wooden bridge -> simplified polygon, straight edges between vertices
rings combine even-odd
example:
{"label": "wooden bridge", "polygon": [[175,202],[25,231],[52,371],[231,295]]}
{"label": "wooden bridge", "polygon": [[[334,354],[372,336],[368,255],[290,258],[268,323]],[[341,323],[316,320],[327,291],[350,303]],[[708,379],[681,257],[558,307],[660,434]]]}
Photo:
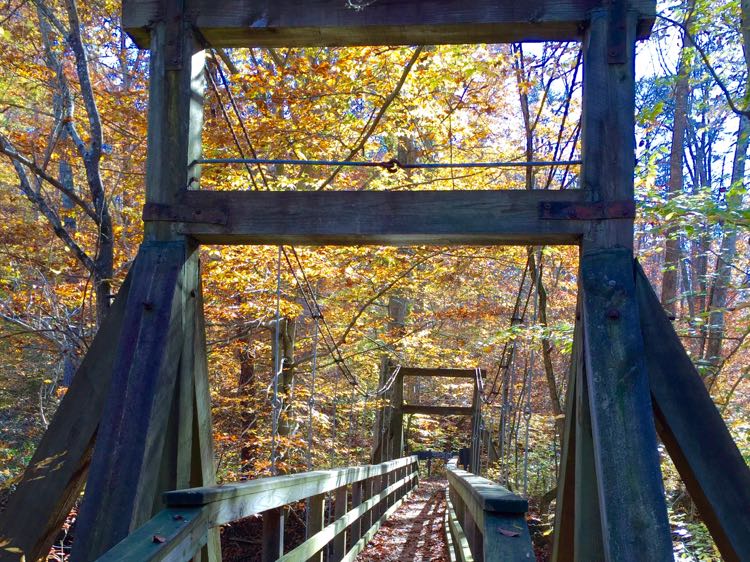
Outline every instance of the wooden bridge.
{"label": "wooden bridge", "polygon": [[[657,449],[657,430],[726,561],[748,560],[750,549],[750,472],[633,254],[634,187],[634,65],[636,40],[648,37],[655,15],[655,0],[373,0],[354,10],[343,0],[286,0],[123,0],[123,24],[141,48],[150,48],[150,94],[144,242],[123,287],[0,520],[0,561],[35,561],[43,557],[85,484],[72,559],[188,560],[202,549],[209,560],[218,558],[216,526],[252,513],[263,513],[266,561],[280,558],[280,508],[299,499],[309,503],[313,534],[286,559],[312,559],[332,540],[336,559],[350,559],[415,483],[415,462],[403,457],[398,411],[380,448],[382,464],[303,474],[216,487],[198,246],[204,244],[453,244],[576,245],[580,247],[579,307],[568,390],[563,462],[559,481],[553,559],[557,561],[672,561],[672,546]],[[584,57],[580,189],[413,192],[319,191],[301,189],[295,192],[207,191],[199,189],[206,48],[542,41],[580,41]],[[521,521],[525,504],[488,482],[453,469],[450,473],[452,514],[448,523],[459,556],[481,560],[527,560],[532,557]],[[323,494],[338,496],[336,521],[324,527],[321,519]],[[497,534],[498,520],[511,536]]]}
{"label": "wooden bridge", "polygon": [[[410,456],[379,464],[264,478],[248,482],[166,492],[164,498],[165,508],[97,560],[101,562],[127,561],[138,562],[172,561],[187,562],[215,552],[218,526],[256,514],[262,515],[263,532],[261,557],[263,562],[348,561],[355,560],[386,519],[395,512],[418,483],[418,456]],[[447,502],[445,533],[448,541],[448,556],[451,561],[468,561],[532,560],[534,556],[525,516],[529,506],[525,500],[493,482],[457,468],[455,459],[448,467],[449,492]],[[305,501],[308,522],[307,539],[300,545],[284,553],[284,507],[298,501]],[[325,502],[329,495],[333,498],[334,519],[325,527]]]}

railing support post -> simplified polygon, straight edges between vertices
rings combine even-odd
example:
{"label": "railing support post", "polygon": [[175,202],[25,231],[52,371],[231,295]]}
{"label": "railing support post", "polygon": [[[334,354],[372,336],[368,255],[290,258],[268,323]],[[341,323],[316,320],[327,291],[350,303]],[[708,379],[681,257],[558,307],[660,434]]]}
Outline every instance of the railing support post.
{"label": "railing support post", "polygon": [[[308,520],[307,537],[308,539],[323,529],[325,525],[325,500],[326,494],[318,494],[307,499]],[[309,558],[309,562],[323,562],[323,552],[322,550]]]}
{"label": "railing support post", "polygon": [[[347,511],[348,496],[347,487],[343,486],[335,490],[335,519],[339,519],[345,515]],[[342,560],[346,552],[347,532],[345,529],[334,538],[332,560],[337,561]]]}
{"label": "railing support post", "polygon": [[262,562],[274,562],[283,555],[283,548],[284,522],[283,507],[268,510],[262,513],[262,524],[263,528],[262,543]]}

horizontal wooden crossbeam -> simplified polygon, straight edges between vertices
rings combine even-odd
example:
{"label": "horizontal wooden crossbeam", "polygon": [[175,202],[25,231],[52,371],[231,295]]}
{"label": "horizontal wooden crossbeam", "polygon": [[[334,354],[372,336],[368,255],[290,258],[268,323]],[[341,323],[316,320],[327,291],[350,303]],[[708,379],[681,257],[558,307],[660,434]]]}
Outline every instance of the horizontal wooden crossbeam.
{"label": "horizontal wooden crossbeam", "polygon": [[404,404],[401,408],[403,414],[417,414],[442,416],[461,415],[469,416],[475,414],[475,409],[471,407],[445,406],[432,406],[416,404]]}
{"label": "horizontal wooden crossbeam", "polygon": [[571,206],[584,207],[588,206],[588,192],[581,190],[428,191],[402,192],[364,191],[277,192],[231,191],[185,191],[177,205],[146,204],[143,220],[181,223],[177,230],[205,244],[394,245],[445,244],[488,245],[578,244],[590,220],[556,220],[545,217],[545,208],[551,204],[567,202]]}
{"label": "horizontal wooden crossbeam", "polygon": [[[438,368],[427,368],[401,367],[398,373],[402,376],[417,376],[440,377],[446,377],[469,378],[474,379],[476,375],[475,369]],[[486,377],[486,371],[482,369],[482,377]]]}
{"label": "horizontal wooden crossbeam", "polygon": [[[489,43],[550,40],[561,41],[579,41],[591,10],[607,4],[604,0],[416,0],[309,0],[303,3],[293,0],[185,0],[185,14],[213,47],[275,47]],[[122,22],[125,29],[140,47],[149,48],[149,30],[153,23],[165,17],[162,0],[124,0]],[[639,37],[647,37],[654,21],[655,0],[632,0],[629,7],[639,12]]]}

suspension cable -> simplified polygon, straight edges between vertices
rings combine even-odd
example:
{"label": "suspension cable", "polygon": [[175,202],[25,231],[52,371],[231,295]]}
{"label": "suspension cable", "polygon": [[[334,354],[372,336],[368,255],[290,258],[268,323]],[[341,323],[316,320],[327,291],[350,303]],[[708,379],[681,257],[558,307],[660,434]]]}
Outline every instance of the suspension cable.
{"label": "suspension cable", "polygon": [[410,163],[402,162],[395,158],[384,161],[355,161],[349,160],[299,159],[246,158],[200,158],[192,161],[188,166],[205,165],[250,164],[259,165],[263,164],[270,165],[297,165],[343,167],[375,167],[384,169],[389,172],[394,173],[399,170],[420,169],[490,168],[509,168],[550,167],[580,165],[582,160],[520,161],[443,162],[423,163]]}

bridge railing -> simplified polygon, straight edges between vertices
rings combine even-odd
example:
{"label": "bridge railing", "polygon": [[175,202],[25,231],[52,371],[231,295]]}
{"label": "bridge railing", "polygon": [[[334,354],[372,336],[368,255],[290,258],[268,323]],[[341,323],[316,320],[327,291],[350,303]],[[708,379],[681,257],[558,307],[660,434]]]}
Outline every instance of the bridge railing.
{"label": "bridge railing", "polygon": [[[405,495],[416,486],[418,479],[417,456],[410,456],[376,465],[368,465],[263,478],[246,482],[166,492],[163,498],[167,507],[99,558],[100,562],[122,561],[145,562],[161,560],[188,561],[206,544],[209,529],[255,514],[263,516],[263,560],[306,561],[311,559],[322,560],[322,550],[333,541],[331,560],[353,560],[377,531],[382,523],[401,503]],[[285,555],[283,552],[283,507],[304,499],[308,504],[308,539]],[[325,497],[331,491],[335,496],[335,520],[325,526]],[[352,499],[352,508],[348,509],[348,494]]]}
{"label": "bridge railing", "polygon": [[465,562],[491,562],[529,560],[535,560],[534,554],[525,515],[528,510],[528,501],[505,488],[487,479],[457,468],[455,459],[448,464],[449,491],[447,495],[447,530],[450,536],[451,549],[458,561]]}

